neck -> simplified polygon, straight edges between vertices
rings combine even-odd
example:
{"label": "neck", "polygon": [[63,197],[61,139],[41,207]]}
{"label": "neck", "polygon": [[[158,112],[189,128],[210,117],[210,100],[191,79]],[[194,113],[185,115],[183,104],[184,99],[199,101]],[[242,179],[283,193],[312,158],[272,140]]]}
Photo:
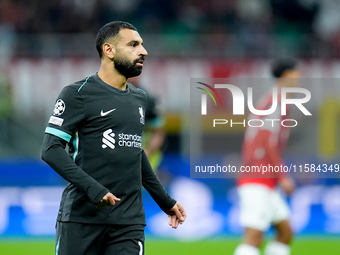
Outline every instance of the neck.
{"label": "neck", "polygon": [[126,90],[127,84],[127,78],[119,73],[112,65],[114,65],[111,61],[111,63],[104,63],[102,62],[99,70],[98,73],[99,78],[106,83],[111,86],[118,89],[122,90]]}

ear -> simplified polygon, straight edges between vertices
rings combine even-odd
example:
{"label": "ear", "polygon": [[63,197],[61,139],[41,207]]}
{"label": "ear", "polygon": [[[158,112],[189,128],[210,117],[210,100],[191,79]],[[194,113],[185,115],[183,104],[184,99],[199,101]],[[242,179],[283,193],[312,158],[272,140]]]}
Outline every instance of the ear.
{"label": "ear", "polygon": [[102,47],[103,52],[103,56],[104,55],[110,59],[113,59],[115,56],[115,49],[113,45],[109,43],[104,43]]}

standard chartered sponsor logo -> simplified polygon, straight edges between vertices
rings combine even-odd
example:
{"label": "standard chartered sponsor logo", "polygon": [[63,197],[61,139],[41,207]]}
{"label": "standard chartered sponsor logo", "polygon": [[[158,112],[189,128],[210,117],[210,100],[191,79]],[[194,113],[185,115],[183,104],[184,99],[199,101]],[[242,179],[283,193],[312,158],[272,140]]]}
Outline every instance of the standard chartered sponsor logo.
{"label": "standard chartered sponsor logo", "polygon": [[142,137],[139,135],[135,134],[131,134],[119,133],[116,137],[115,133],[113,133],[112,129],[107,129],[103,134],[102,143],[103,141],[102,148],[104,148],[104,149],[108,147],[112,149],[114,149],[117,145],[120,147],[125,147],[142,148]]}
{"label": "standard chartered sponsor logo", "polygon": [[136,134],[132,135],[133,134],[127,134],[121,133],[119,134],[118,135],[118,145],[122,147],[129,147],[142,148],[142,137]]}
{"label": "standard chartered sponsor logo", "polygon": [[106,130],[103,134],[102,143],[103,141],[102,148],[106,149],[104,148],[110,147],[112,149],[116,148],[115,147],[115,141],[114,136],[115,138],[115,133],[112,132],[112,129],[110,129]]}

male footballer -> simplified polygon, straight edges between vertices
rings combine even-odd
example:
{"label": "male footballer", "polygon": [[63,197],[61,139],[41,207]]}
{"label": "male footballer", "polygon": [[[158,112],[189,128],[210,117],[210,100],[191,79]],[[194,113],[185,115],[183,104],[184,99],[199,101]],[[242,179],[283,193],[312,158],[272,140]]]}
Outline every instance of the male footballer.
{"label": "male footballer", "polygon": [[[265,255],[290,255],[290,243],[293,234],[288,220],[289,216],[289,211],[288,206],[277,189],[280,186],[288,194],[292,193],[294,189],[294,184],[290,178],[282,173],[269,174],[262,176],[259,174],[245,173],[238,180],[238,190],[240,197],[240,218],[241,224],[245,229],[243,240],[235,250],[234,255],[260,255],[260,247],[264,234],[272,225],[276,232],[275,240],[269,242],[265,249]],[[289,136],[289,128],[278,125],[272,125],[266,120],[266,124],[261,127],[248,127],[245,133],[243,145],[243,166],[254,166],[269,165],[273,167],[282,165],[284,164],[282,155]],[[272,66],[272,74],[276,81],[276,86],[280,92],[281,87],[289,87],[296,86],[300,73],[295,60],[291,59],[279,59],[274,62]],[[278,107],[274,113],[268,116],[259,116],[251,115],[251,119],[274,119],[282,121],[283,117],[281,111],[280,93],[279,92],[277,97]],[[269,92],[260,99],[255,108],[262,110],[269,109],[273,102],[272,92]]]}
{"label": "male footballer", "polygon": [[[41,157],[59,174],[69,182],[63,193],[57,218],[55,254],[60,255],[85,255],[100,254],[139,255],[144,254],[144,239],[145,215],[142,200],[142,186],[147,190],[159,206],[168,215],[170,227],[176,228],[185,221],[186,214],[182,205],[170,197],[154,173],[142,147],[141,138],[145,124],[146,94],[141,90],[128,83],[127,79],[141,74],[147,52],[143,46],[143,41],[135,27],[127,22],[115,21],[102,26],[96,37],[96,46],[101,62],[99,72],[65,87],[57,98],[55,108],[46,128]],[[68,144],[68,153],[64,150]]]}

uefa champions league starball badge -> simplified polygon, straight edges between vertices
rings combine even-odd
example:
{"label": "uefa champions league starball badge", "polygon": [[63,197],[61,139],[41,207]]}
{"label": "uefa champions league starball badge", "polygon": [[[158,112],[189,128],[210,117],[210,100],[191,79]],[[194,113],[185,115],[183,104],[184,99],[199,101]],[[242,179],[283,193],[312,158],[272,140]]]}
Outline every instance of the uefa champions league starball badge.
{"label": "uefa champions league starball badge", "polygon": [[63,114],[63,113],[65,110],[66,106],[63,100],[59,99],[58,99],[55,105],[54,112],[53,110],[53,115],[58,116],[62,114]]}

